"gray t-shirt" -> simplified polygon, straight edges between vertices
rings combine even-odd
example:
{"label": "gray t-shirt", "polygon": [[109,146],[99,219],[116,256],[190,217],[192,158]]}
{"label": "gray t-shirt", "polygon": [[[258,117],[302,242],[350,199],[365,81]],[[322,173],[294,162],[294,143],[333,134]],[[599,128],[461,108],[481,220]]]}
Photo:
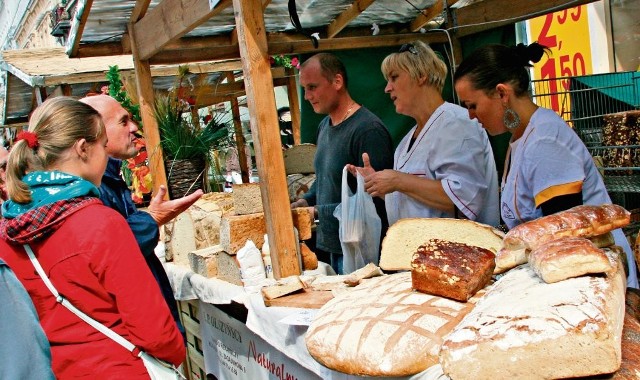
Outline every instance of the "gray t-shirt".
{"label": "gray t-shirt", "polygon": [[[341,201],[342,169],[347,164],[352,164],[358,166],[363,166],[362,156],[365,152],[369,154],[371,165],[376,170],[391,169],[393,165],[393,144],[390,134],[380,119],[365,107],[360,107],[351,117],[333,127],[329,116],[325,117],[319,125],[317,137],[317,149],[314,161],[316,179],[309,191],[303,196],[311,206],[318,206],[318,212],[319,224],[317,229],[316,244],[319,249],[335,254],[342,254],[339,238],[339,221],[332,215],[335,209]],[[388,226],[384,202],[381,198],[375,197],[374,202],[382,223],[382,238],[385,234]],[[356,187],[356,179],[350,175],[348,181],[353,192]]]}

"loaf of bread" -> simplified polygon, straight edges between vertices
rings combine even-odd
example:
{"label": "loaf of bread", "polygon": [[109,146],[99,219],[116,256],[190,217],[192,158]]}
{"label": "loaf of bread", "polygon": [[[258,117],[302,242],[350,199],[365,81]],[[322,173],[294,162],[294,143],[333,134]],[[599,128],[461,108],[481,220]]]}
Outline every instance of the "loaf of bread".
{"label": "loaf of bread", "polygon": [[399,220],[390,227],[382,243],[380,263],[380,267],[385,270],[411,270],[411,260],[418,247],[430,239],[439,239],[453,242],[462,243],[487,249],[495,254],[502,246],[503,233],[490,226],[464,219],[433,218],[409,218]]}
{"label": "loaf of bread", "polygon": [[585,238],[575,237],[564,237],[544,243],[529,253],[529,263],[532,269],[547,283],[552,283],[587,274],[606,273],[614,269],[617,262],[617,257],[611,260],[607,256],[604,251],[598,248],[589,240]]}
{"label": "loaf of bread", "polygon": [[504,247],[496,255],[496,266],[495,273],[501,273],[516,266],[527,262],[529,252],[545,242],[568,236],[589,238],[608,233],[613,230],[627,225],[630,221],[630,213],[621,206],[612,204],[596,205],[582,205],[534,220],[523,223],[511,229],[504,237]]}
{"label": "loaf of bread", "polygon": [[637,380],[640,376],[640,290],[633,288],[627,288],[625,301],[626,305],[626,310],[623,330],[622,343],[622,364],[619,370],[610,377],[614,380]]}
{"label": "loaf of bread", "polygon": [[466,304],[443,298],[412,291],[410,273],[402,272],[365,280],[352,290],[339,295],[321,308],[307,331],[305,338],[308,350],[313,358],[328,368],[349,374],[367,376],[405,376],[418,373],[437,363],[442,337],[450,331],[472,307],[481,291]]}
{"label": "loaf of bread", "polygon": [[234,257],[225,252],[220,244],[190,252],[188,256],[191,270],[195,273],[199,274],[207,278],[215,277],[221,280],[229,282],[236,285],[242,286],[242,281],[239,266]]}
{"label": "loaf of bread", "polygon": [[314,270],[318,268],[318,261],[317,256],[304,242],[300,242],[300,252],[302,259],[302,265],[304,270]]}
{"label": "loaf of bread", "polygon": [[609,276],[584,276],[549,284],[543,282],[527,264],[510,271],[493,284],[475,307],[445,339],[440,354],[440,360],[445,373],[453,379],[547,379],[566,378],[611,373],[617,370],[621,363],[621,340],[624,314],[625,278],[622,266],[618,265],[616,271]]}
{"label": "loaf of bread", "polygon": [[584,237],[591,237],[604,234],[618,228],[626,226],[630,221],[630,212],[620,206],[612,204],[597,205],[580,205],[560,212],[523,223],[511,229],[504,238],[504,245],[506,249],[515,250],[524,248],[531,250],[548,241],[567,236]]}
{"label": "loaf of bread", "polygon": [[244,215],[258,213],[263,213],[263,207],[260,187],[260,183],[244,183],[242,184],[234,184],[232,194],[234,205],[234,213],[237,215]]}
{"label": "loaf of bread", "polygon": [[315,144],[300,144],[283,151],[283,156],[286,175],[299,173],[302,174],[314,173],[314,159],[317,148]]}
{"label": "loaf of bread", "polygon": [[419,246],[417,251],[413,256],[411,265],[412,283],[413,288],[421,292],[465,302],[479,290],[485,287],[490,281],[495,265],[495,256],[490,250],[461,243],[450,242],[437,239],[430,239],[423,245]]}
{"label": "loaf of bread", "polygon": [[607,232],[607,233],[587,238],[597,247],[600,248],[609,247],[615,244],[615,240],[612,233],[611,232]]}

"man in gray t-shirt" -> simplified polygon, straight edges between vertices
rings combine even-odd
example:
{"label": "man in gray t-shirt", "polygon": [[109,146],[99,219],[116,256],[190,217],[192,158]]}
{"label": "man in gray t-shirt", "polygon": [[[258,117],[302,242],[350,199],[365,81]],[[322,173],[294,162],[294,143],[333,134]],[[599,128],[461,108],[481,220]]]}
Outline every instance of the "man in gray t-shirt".
{"label": "man in gray t-shirt", "polygon": [[[300,199],[291,204],[292,208],[314,206],[319,223],[317,230],[316,247],[330,254],[332,267],[338,274],[342,274],[342,252],[338,233],[339,223],[332,213],[341,201],[342,168],[347,164],[363,166],[362,154],[367,153],[374,159],[370,164],[377,170],[393,168],[393,146],[390,134],[380,119],[370,111],[353,100],[347,89],[347,77],[345,67],[337,57],[328,53],[320,53],[313,56],[303,63],[300,69],[300,82],[305,92],[305,99],[309,101],[316,113],[328,115],[319,124],[317,139],[317,149],[314,162],[316,180],[308,192]],[[384,202],[381,198],[374,198],[375,205],[382,222],[382,239],[388,226]],[[355,178],[350,175],[349,182],[351,189],[355,191]]]}

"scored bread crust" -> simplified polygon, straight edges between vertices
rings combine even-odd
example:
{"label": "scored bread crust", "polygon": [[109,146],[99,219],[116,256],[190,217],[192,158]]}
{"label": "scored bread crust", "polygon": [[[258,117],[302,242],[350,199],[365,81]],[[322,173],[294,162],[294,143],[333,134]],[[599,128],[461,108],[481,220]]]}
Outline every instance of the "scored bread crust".
{"label": "scored bread crust", "polygon": [[625,286],[626,282],[622,266],[618,264],[616,272],[606,276],[584,276],[550,284],[543,282],[527,264],[508,272],[496,282],[474,308],[444,340],[440,354],[440,361],[446,374],[453,379],[537,379],[568,378],[616,372],[621,363],[621,339],[624,314]]}
{"label": "scored bread crust", "polygon": [[504,247],[509,250],[528,249],[534,249],[545,242],[562,237],[572,236],[577,237],[591,237],[604,234],[618,228],[626,226],[630,221],[630,212],[618,205],[612,204],[605,204],[601,205],[581,205],[560,212],[523,223],[511,229],[504,238]]}
{"label": "scored bread crust", "polygon": [[532,269],[547,283],[552,283],[587,274],[603,273],[611,271],[614,267],[611,260],[607,256],[602,250],[597,248],[591,241],[585,238],[575,237],[564,237],[544,243],[529,253],[529,263]]}
{"label": "scored bread crust", "polygon": [[398,221],[390,226],[382,243],[380,262],[380,267],[385,270],[410,270],[412,258],[418,247],[432,238],[476,246],[486,249],[495,254],[502,246],[503,233],[491,226],[464,219],[436,218],[406,218]]}
{"label": "scored bread crust", "polygon": [[452,330],[469,310],[485,290],[481,291],[467,303],[458,302],[444,298],[412,291],[410,273],[404,272],[364,280],[361,285],[331,300],[321,308],[307,331],[305,338],[308,350],[312,357],[326,367],[348,374],[364,376],[406,376],[418,373],[437,363],[442,337]]}

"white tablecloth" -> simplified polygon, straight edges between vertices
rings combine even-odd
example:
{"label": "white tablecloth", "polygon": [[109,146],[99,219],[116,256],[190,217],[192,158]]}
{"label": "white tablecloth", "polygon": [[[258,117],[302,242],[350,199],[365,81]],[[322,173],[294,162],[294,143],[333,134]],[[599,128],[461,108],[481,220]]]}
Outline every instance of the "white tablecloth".
{"label": "white tablecloth", "polygon": [[[204,302],[214,304],[227,304],[234,302],[243,304],[248,310],[246,325],[248,329],[259,336],[276,349],[325,380],[342,380],[363,379],[368,377],[354,376],[331,370],[323,366],[313,359],[308,352],[304,338],[308,326],[287,324],[280,322],[283,318],[294,316],[301,313],[309,313],[308,309],[281,307],[266,307],[260,293],[252,294],[245,292],[243,287],[213,278],[208,279],[193,272],[189,269],[169,263],[165,263],[165,267],[174,291],[177,300],[191,300],[198,299]],[[449,378],[442,374],[442,368],[438,365],[413,376],[397,378],[384,378],[391,380],[444,380]],[[331,267],[324,263],[320,263],[318,270],[305,272],[305,274],[333,274]]]}

